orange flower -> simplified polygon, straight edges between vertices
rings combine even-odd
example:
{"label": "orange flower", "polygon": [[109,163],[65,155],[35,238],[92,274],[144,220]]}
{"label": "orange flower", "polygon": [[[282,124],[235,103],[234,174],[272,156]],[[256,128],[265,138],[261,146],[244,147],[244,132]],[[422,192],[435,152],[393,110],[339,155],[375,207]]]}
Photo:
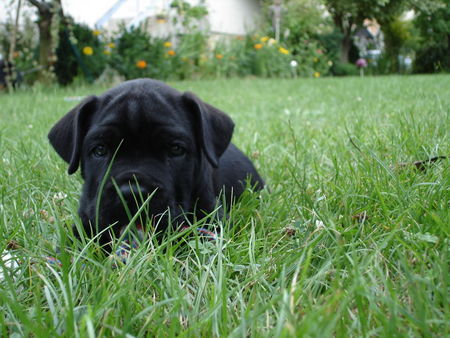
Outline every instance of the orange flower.
{"label": "orange flower", "polygon": [[175,56],[176,54],[177,53],[173,50],[170,50],[166,53],[171,56]]}
{"label": "orange flower", "polygon": [[140,60],[136,62],[136,67],[140,69],[143,69],[147,67],[147,62],[144,60]]}
{"label": "orange flower", "polygon": [[261,43],[260,43],[256,44],[255,43],[254,47],[257,51],[258,50],[264,47],[263,46]]}
{"label": "orange flower", "polygon": [[216,54],[216,58],[220,60],[224,57],[223,56],[222,54]]}
{"label": "orange flower", "polygon": [[85,46],[87,47],[84,47],[82,51],[84,52],[82,53],[88,56],[93,55],[93,48],[89,46]]}

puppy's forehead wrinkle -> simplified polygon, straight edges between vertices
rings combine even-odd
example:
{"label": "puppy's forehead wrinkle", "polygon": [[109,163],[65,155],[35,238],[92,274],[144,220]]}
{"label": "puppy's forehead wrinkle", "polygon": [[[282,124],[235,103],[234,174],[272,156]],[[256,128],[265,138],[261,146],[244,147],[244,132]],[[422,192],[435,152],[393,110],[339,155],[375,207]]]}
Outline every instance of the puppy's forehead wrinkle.
{"label": "puppy's forehead wrinkle", "polygon": [[142,104],[152,102],[163,105],[172,106],[177,104],[181,97],[181,93],[177,90],[159,81],[150,79],[137,79],[135,80],[127,81],[103,94],[103,98],[105,101],[118,103],[117,100],[121,101],[124,100],[136,100]]}
{"label": "puppy's forehead wrinkle", "polygon": [[110,102],[98,115],[97,119],[91,129],[90,134],[96,137],[100,135],[112,135],[104,132],[108,130],[114,130],[117,138],[123,137],[124,139],[148,140],[156,136],[160,141],[163,136],[172,138],[189,139],[186,135],[189,135],[189,124],[183,122],[183,118],[177,115],[177,111],[167,108],[163,108],[154,110],[152,105],[144,104],[133,98],[128,100],[123,100],[119,103]]}
{"label": "puppy's forehead wrinkle", "polygon": [[[132,85],[124,87],[126,88],[118,94],[115,88],[101,96],[103,103],[97,118],[97,123],[104,125],[107,124],[113,124],[125,126],[133,132],[142,132],[143,127],[148,130],[162,126],[171,127],[172,125],[177,126],[186,126],[190,124],[183,112],[179,108],[181,104],[181,94],[173,89],[171,95],[167,95],[166,88],[162,86],[158,87],[140,86]],[[152,83],[155,82],[148,80]]]}
{"label": "puppy's forehead wrinkle", "polygon": [[126,92],[130,94],[133,93],[138,93],[136,94],[153,92],[162,94],[166,96],[175,96],[180,95],[180,92],[173,88],[160,81],[152,79],[136,79],[134,80],[127,81],[116,87],[108,91],[107,93],[111,93],[112,95],[116,95],[120,93]]}

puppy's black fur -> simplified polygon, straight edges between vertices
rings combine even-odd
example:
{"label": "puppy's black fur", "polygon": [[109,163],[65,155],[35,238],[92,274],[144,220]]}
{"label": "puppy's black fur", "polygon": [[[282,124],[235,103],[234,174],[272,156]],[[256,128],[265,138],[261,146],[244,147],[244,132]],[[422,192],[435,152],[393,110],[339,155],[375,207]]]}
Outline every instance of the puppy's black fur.
{"label": "puppy's black fur", "polygon": [[[264,183],[251,162],[231,141],[234,125],[229,116],[188,92],[182,93],[156,80],[139,79],[125,82],[99,96],[90,96],[68,113],[53,127],[48,135],[50,142],[57,152],[69,165],[68,174],[75,173],[80,166],[84,182],[79,209],[79,214],[86,232],[91,236],[111,225],[116,237],[124,225],[128,224],[130,215],[137,211],[141,203],[150,194],[154,193],[148,205],[147,214],[162,231],[170,224],[177,224],[185,217],[202,217],[216,208],[218,196],[223,192],[228,202],[241,195],[247,182],[255,189],[263,188]],[[100,185],[110,165],[110,170],[100,196]],[[102,245],[110,241],[110,234],[106,232],[101,238]],[[96,227],[96,204],[100,197],[98,224]],[[124,204],[125,200],[129,210],[128,215]],[[169,222],[169,215],[174,222]]]}

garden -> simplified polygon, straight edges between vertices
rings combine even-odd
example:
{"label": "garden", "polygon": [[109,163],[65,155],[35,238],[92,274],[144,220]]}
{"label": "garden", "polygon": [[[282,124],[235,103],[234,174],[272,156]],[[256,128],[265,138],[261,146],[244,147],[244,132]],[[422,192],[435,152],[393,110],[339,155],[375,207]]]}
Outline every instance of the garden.
{"label": "garden", "polygon": [[[65,336],[69,337],[214,336],[326,337],[341,336],[445,336],[449,328],[448,282],[449,156],[450,76],[444,72],[445,63],[433,57],[431,71],[439,74],[414,74],[417,63],[406,70],[386,59],[357,68],[358,54],[342,64],[337,46],[332,56],[326,39],[307,38],[300,47],[287,39],[277,40],[269,30],[216,43],[212,48],[199,32],[172,39],[154,39],[144,29],[122,30],[120,36],[108,37],[103,33],[72,22],[69,41],[80,53],[62,52],[72,45],[58,46],[61,57],[47,70],[39,67],[36,51],[23,49],[15,61],[16,70],[38,66],[40,70],[23,77],[22,84],[0,93],[0,287],[0,336]],[[155,77],[182,91],[189,91],[230,115],[235,123],[233,142],[251,159],[269,187],[258,192],[246,191],[227,216],[215,222],[216,236],[211,240],[195,234],[168,233],[162,242],[149,238],[131,251],[125,264],[104,253],[95,241],[75,238],[71,225],[80,223],[77,211],[82,181],[81,174],[67,175],[67,164],[53,151],[46,137],[51,127],[86,96],[101,94],[119,80],[143,76]],[[213,216],[196,222],[192,227],[205,227]],[[336,65],[341,65],[347,75],[337,74]],[[386,66],[399,67],[393,75]],[[412,55],[420,59],[418,49]]]}
{"label": "garden", "polygon": [[[246,35],[214,34],[205,22],[208,16],[208,6],[202,2],[194,6],[184,1],[171,1],[170,15],[166,14],[153,25],[147,20],[138,25],[119,24],[115,29],[94,28],[77,22],[69,15],[65,15],[60,1],[33,0],[27,7],[11,1],[9,18],[0,25],[0,50],[5,66],[3,78],[29,86],[35,83],[57,83],[64,86],[76,83],[130,79],[140,77],[149,77],[165,80],[204,79],[243,77],[283,78],[341,76],[425,73],[447,72],[450,68],[448,37],[450,14],[447,0],[434,0],[423,3],[408,0],[396,1],[356,1],[314,0],[289,0],[278,6],[280,11],[278,28],[271,22],[275,21],[272,0],[260,0],[259,24]],[[164,23],[177,26],[179,30],[171,34],[155,35],[151,32]],[[32,16],[34,8],[38,14],[37,25]]]}

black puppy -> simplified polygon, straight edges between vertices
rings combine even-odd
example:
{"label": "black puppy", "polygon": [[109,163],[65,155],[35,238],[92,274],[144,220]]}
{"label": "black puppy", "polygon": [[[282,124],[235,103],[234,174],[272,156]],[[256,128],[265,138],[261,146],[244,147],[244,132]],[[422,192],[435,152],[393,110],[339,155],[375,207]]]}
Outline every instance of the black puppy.
{"label": "black puppy", "polygon": [[[261,189],[264,183],[251,162],[240,150],[230,143],[234,127],[231,118],[216,108],[203,102],[192,93],[182,93],[156,80],[140,79],[125,82],[99,96],[90,96],[68,113],[53,127],[48,135],[50,142],[57,152],[69,165],[68,173],[73,174],[81,165],[81,173],[84,183],[79,209],[79,214],[87,234],[91,237],[111,225],[116,237],[148,195],[152,195],[146,214],[162,232],[169,224],[178,225],[184,217],[201,217],[214,210],[222,192],[228,202],[241,195],[247,183],[255,189]],[[105,231],[100,240],[101,244],[109,243],[112,235]],[[96,212],[99,199],[98,216]],[[102,188],[102,179],[105,183]]]}

